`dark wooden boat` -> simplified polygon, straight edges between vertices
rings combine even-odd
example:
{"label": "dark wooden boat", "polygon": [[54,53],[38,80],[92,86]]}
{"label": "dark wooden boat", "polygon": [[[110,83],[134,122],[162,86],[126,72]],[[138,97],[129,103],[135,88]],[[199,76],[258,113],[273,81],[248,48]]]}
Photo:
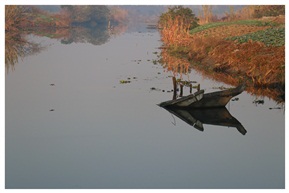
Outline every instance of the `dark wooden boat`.
{"label": "dark wooden boat", "polygon": [[182,108],[168,107],[164,107],[164,109],[165,109],[182,120],[188,124],[201,131],[205,131],[204,130],[203,124],[215,125],[219,126],[234,127],[242,134],[245,135],[247,132],[240,122],[230,114],[227,108],[223,107],[219,108],[201,109],[192,109]]}
{"label": "dark wooden boat", "polygon": [[240,85],[235,88],[229,89],[222,91],[220,91],[204,94],[204,90],[197,91],[196,93],[174,100],[170,100],[165,102],[160,103],[159,106],[164,107],[171,107],[192,108],[208,108],[225,107],[228,102],[229,102],[231,98],[243,92],[245,88],[245,84],[241,84],[243,85]]}

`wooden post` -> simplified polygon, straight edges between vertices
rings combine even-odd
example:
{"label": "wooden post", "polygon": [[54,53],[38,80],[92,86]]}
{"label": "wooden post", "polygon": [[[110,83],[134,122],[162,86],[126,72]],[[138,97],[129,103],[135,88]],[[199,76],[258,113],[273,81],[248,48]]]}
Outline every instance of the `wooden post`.
{"label": "wooden post", "polygon": [[176,78],[174,77],[172,77],[173,85],[173,100],[176,100],[177,96],[177,85]]}
{"label": "wooden post", "polygon": [[173,83],[173,88],[175,92],[177,89],[177,85],[176,78],[174,77],[172,77]]}

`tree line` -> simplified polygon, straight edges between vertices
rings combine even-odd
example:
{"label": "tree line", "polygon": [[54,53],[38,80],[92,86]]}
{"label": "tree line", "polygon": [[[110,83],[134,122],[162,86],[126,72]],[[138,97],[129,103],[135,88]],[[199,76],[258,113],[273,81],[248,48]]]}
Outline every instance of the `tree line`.
{"label": "tree line", "polygon": [[60,12],[54,13],[50,13],[40,9],[35,6],[31,6],[9,5],[5,5],[5,31],[12,31],[17,29],[21,29],[29,27],[68,27],[80,25],[85,26],[92,26],[107,25],[109,22],[114,25],[127,22],[127,11],[123,10],[118,6],[92,5],[87,6],[81,5],[65,5],[61,6]]}
{"label": "tree line", "polygon": [[239,10],[235,11],[234,6],[228,6],[229,10],[223,13],[225,15],[220,18],[213,13],[213,5],[202,5],[199,15],[197,16],[193,13],[192,9],[186,7],[180,6],[175,6],[171,8],[168,8],[168,11],[160,15],[159,24],[161,27],[165,27],[169,22],[169,20],[178,20],[189,27],[191,29],[198,26],[198,24],[203,24],[212,22],[223,21],[232,21],[244,19],[251,19],[260,18],[265,16],[268,17],[272,16],[285,15],[285,5],[252,5],[244,6]]}

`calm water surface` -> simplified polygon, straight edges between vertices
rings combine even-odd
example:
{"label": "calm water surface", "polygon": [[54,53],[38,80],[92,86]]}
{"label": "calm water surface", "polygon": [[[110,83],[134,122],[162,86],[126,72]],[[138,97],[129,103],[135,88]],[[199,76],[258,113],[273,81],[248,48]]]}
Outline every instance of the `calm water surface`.
{"label": "calm water surface", "polygon": [[[6,188],[285,188],[285,122],[284,109],[268,109],[278,106],[275,101],[264,98],[264,104],[256,105],[252,103],[257,97],[244,92],[238,96],[239,100],[230,102],[227,106],[228,111],[248,130],[244,136],[235,127],[224,127],[204,124],[203,133],[157,105],[161,102],[172,99],[172,93],[166,91],[172,89],[172,73],[167,71],[160,65],[154,65],[152,61],[158,59],[156,52],[160,53],[160,34],[156,31],[143,28],[136,31],[127,33],[111,38],[107,43],[100,45],[93,45],[89,43],[74,43],[66,45],[57,40],[43,37],[29,36],[31,40],[41,43],[46,48],[42,52],[25,58],[15,65],[15,70],[6,74],[6,179]],[[215,82],[193,71],[185,78],[197,81],[206,92],[217,91],[212,87],[229,86],[219,82]],[[119,84],[123,80],[131,80],[129,84]],[[185,95],[189,94],[188,89],[184,89]]]}

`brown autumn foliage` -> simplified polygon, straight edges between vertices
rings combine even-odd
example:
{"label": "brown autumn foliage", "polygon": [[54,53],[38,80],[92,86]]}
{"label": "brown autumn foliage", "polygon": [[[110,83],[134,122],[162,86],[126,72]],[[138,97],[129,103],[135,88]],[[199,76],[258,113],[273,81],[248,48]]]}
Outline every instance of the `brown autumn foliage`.
{"label": "brown autumn foliage", "polygon": [[[162,40],[165,44],[165,48],[162,53],[163,66],[169,71],[174,73],[185,74],[189,72],[192,67],[202,74],[215,80],[221,81],[235,86],[242,82],[246,82],[248,87],[247,91],[257,95],[266,96],[273,99],[278,102],[284,101],[285,83],[285,46],[267,46],[261,42],[250,40],[244,43],[238,43],[237,41],[225,40],[225,38],[232,36],[239,36],[269,28],[269,26],[231,25],[216,27],[207,29],[192,35],[187,32],[186,27],[182,26],[176,21],[169,21],[169,27],[161,29]],[[285,17],[281,15],[276,17],[264,17],[259,20],[285,24]],[[248,15],[253,14],[252,9],[247,8]]]}
{"label": "brown autumn foliage", "polygon": [[5,68],[8,73],[10,69],[12,72],[15,68],[15,64],[19,61],[18,60],[28,55],[34,54],[39,52],[43,49],[45,48],[41,47],[40,46],[40,45],[26,40],[23,34],[19,34],[9,33],[5,35]]}
{"label": "brown autumn foliage", "polygon": [[18,62],[19,58],[23,58],[24,56],[38,52],[41,48],[36,44],[29,42],[24,38],[24,34],[19,32],[23,31],[22,27],[30,22],[28,18],[26,17],[25,12],[26,8],[24,6],[10,5],[6,5],[5,8],[5,63],[6,73],[10,70],[14,70],[14,65]]}
{"label": "brown autumn foliage", "polygon": [[19,33],[19,31],[26,31],[32,28],[39,27],[45,28],[58,27],[69,27],[71,22],[71,20],[68,15],[65,11],[61,11],[60,13],[55,14],[51,14],[42,10],[39,9],[33,6],[8,5],[6,5],[5,8],[5,31],[11,33],[15,32]]}
{"label": "brown autumn foliage", "polygon": [[20,25],[28,21],[28,20],[24,15],[24,10],[23,6],[11,5],[6,5],[5,8],[5,31],[14,31],[18,29]]}
{"label": "brown autumn foliage", "polygon": [[[223,82],[227,84],[237,86],[240,82],[243,77],[245,82],[245,77],[239,76],[241,77],[236,78],[235,74],[229,73],[216,73],[213,69],[209,70],[208,68],[213,68],[209,66],[197,65],[195,65],[190,61],[186,58],[182,58],[175,56],[170,53],[168,49],[164,48],[161,53],[161,63],[164,68],[168,71],[172,71],[174,77],[179,76],[182,80],[184,75],[186,75],[193,69],[195,70],[204,77],[217,81]],[[247,85],[246,91],[254,95],[259,97],[263,97],[265,96],[276,101],[278,103],[283,103],[284,101],[284,96],[282,90],[280,93],[280,89],[274,89],[266,87],[256,87],[252,85],[248,84]]]}
{"label": "brown autumn foliage", "polygon": [[170,45],[168,44],[180,45],[184,43],[184,39],[189,37],[189,29],[190,27],[185,25],[182,21],[183,21],[180,17],[179,15],[176,19],[168,19],[167,21],[167,25],[163,26],[163,27],[161,31],[162,37],[162,41],[167,44]]}
{"label": "brown autumn foliage", "polygon": [[186,58],[180,58],[176,57],[171,54],[165,49],[163,49],[161,53],[161,63],[165,70],[173,72],[173,75],[176,76],[179,74],[182,77],[183,74],[186,74],[190,72],[191,65],[188,59]]}
{"label": "brown autumn foliage", "polygon": [[217,27],[191,35],[182,30],[183,28],[179,28],[178,22],[170,21],[171,27],[167,29],[163,29],[161,32],[163,42],[168,46],[174,47],[187,48],[185,54],[189,60],[198,61],[203,68],[210,69],[215,72],[232,74],[234,77],[238,77],[239,80],[245,80],[249,82],[249,84],[256,86],[265,86],[270,87],[279,84],[285,84],[285,46],[277,47],[267,46],[260,42],[252,41],[240,44],[234,41],[224,40],[224,38],[231,36],[238,36],[268,28],[268,26],[244,26],[240,25],[236,26],[234,25]]}
{"label": "brown autumn foliage", "polygon": [[266,17],[275,17],[281,15],[285,15],[285,5],[249,5],[245,6],[241,9],[237,11],[232,10],[234,6],[230,6],[230,11],[229,13],[225,13],[226,16],[221,19],[223,20],[230,21],[239,20],[252,19]]}
{"label": "brown autumn foliage", "polygon": [[213,14],[212,7],[214,6],[210,5],[202,5],[202,13],[199,17],[198,15],[199,20],[198,24],[200,24],[200,25],[212,22],[214,22],[218,21],[218,16]]}

